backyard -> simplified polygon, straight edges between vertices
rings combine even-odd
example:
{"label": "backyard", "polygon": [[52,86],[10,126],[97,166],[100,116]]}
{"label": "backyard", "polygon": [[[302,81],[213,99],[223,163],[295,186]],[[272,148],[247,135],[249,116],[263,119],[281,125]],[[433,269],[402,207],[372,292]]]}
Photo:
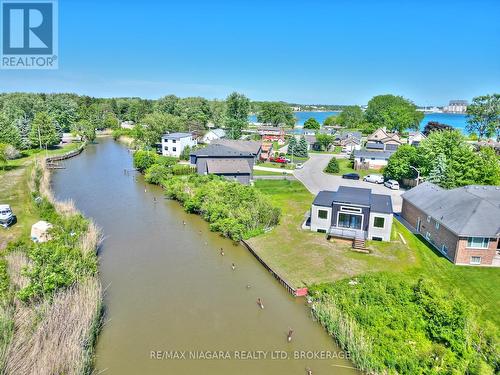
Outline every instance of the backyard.
{"label": "backyard", "polygon": [[[334,281],[363,274],[384,271],[401,273],[410,280],[422,278],[432,279],[438,283],[459,291],[478,308],[483,318],[493,320],[496,324],[500,324],[500,318],[496,312],[500,310],[500,291],[496,287],[500,282],[500,269],[495,268],[455,266],[438,253],[421,238],[415,236],[396,220],[394,220],[391,242],[366,241],[371,254],[364,254],[351,251],[351,241],[335,240],[329,243],[323,234],[300,229],[314,197],[297,181],[271,180],[257,180],[254,185],[262,191],[278,206],[282,208],[281,223],[271,231],[248,241],[260,256],[279,274],[296,287]],[[402,241],[400,235],[406,240],[406,246]]]}
{"label": "backyard", "polygon": [[339,172],[334,174],[339,175],[341,175],[349,173],[355,173],[359,174],[361,178],[362,178],[370,174],[382,174],[382,171],[380,170],[369,169],[367,170],[364,169],[356,170],[352,167],[352,161],[348,159],[343,159],[339,158],[337,159],[339,166]]}

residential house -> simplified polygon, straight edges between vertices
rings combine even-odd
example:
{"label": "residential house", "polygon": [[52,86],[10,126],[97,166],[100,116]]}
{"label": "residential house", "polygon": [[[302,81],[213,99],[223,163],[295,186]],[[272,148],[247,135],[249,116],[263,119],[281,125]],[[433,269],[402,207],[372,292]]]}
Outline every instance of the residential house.
{"label": "residential house", "polygon": [[338,134],[335,140],[335,145],[342,147],[342,151],[349,153],[353,152],[355,150],[361,150],[361,142],[362,136],[361,132],[349,131]]}
{"label": "residential house", "polygon": [[416,231],[424,236],[433,246],[453,263],[463,265],[495,265],[500,266],[499,244],[500,230],[500,186],[481,186],[473,185],[447,190],[429,182],[425,182],[406,192],[402,196],[403,201],[401,215]]}
{"label": "residential house", "polygon": [[426,137],[422,132],[418,131],[414,132],[410,132],[408,137],[407,142],[408,144],[414,146],[418,146],[422,140],[426,138]]}
{"label": "residential house", "polygon": [[374,133],[367,137],[367,142],[365,146],[366,150],[385,151],[395,151],[403,143],[399,135],[400,134],[388,132],[385,127],[377,129]]}
{"label": "residential house", "polygon": [[380,169],[387,165],[390,157],[395,151],[384,151],[362,150],[354,150],[353,154],[354,158],[354,169]]}
{"label": "residential house", "polygon": [[393,216],[393,211],[391,197],[387,195],[376,194],[372,193],[371,189],[341,186],[340,185],[337,191],[320,191],[313,201],[310,213],[310,230],[317,232],[326,233],[328,237],[337,237],[363,241],[367,239],[385,241],[390,241]]}
{"label": "residential house", "polygon": [[198,144],[194,136],[190,133],[167,133],[162,136],[161,143],[161,153],[163,156],[180,157],[181,153],[183,152],[184,148],[188,146],[192,148]]}
{"label": "residential house", "polygon": [[261,126],[257,128],[258,135],[259,133],[262,137],[262,141],[267,142],[277,142],[281,145],[285,143],[285,131],[283,127],[271,127]]}
{"label": "residential house", "polygon": [[263,143],[262,144],[261,149],[260,160],[265,161],[267,161],[272,157],[273,153],[273,143],[265,142]]}
{"label": "residential house", "polygon": [[315,150],[316,148],[317,140],[315,135],[304,135],[304,137],[307,143],[307,147],[308,151]]}
{"label": "residential house", "polygon": [[253,178],[253,167],[255,163],[260,157],[262,149],[260,142],[248,141],[222,140],[216,140],[206,147],[192,152],[190,155],[190,163],[196,166],[196,170],[198,174],[216,174],[231,179],[247,185]]}
{"label": "residential house", "polygon": [[224,139],[226,136],[226,132],[224,129],[218,128],[216,129],[212,129],[202,136],[201,141],[201,143],[208,144],[215,140]]}

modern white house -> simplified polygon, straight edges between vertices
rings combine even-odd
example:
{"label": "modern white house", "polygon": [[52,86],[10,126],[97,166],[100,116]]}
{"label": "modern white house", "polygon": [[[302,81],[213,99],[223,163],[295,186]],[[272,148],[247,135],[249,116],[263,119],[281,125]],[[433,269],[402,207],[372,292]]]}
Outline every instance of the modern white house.
{"label": "modern white house", "polygon": [[161,152],[163,156],[179,157],[184,149],[184,148],[188,146],[192,148],[198,144],[196,140],[191,133],[170,133],[162,135],[161,144]]}
{"label": "modern white house", "polygon": [[222,139],[226,137],[226,132],[224,129],[218,128],[210,130],[202,137],[201,142],[205,144],[210,144],[212,141]]}
{"label": "modern white house", "polygon": [[389,195],[374,194],[370,189],[340,186],[337,191],[320,191],[313,202],[310,214],[309,227],[311,231],[326,233],[328,238],[332,237],[345,238],[363,242],[367,239],[371,240],[390,241],[393,217],[392,199]]}

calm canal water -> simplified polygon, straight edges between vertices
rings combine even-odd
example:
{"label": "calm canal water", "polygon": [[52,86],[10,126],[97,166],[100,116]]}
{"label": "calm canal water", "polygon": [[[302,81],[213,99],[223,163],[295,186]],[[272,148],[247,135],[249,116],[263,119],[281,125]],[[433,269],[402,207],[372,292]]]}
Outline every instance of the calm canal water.
{"label": "calm canal water", "polygon": [[[126,148],[110,139],[100,138],[97,145],[91,145],[79,156],[65,162],[66,168],[53,174],[53,188],[58,199],[71,198],[85,215],[92,217],[103,230],[106,239],[100,251],[100,277],[105,288],[106,323],[97,344],[97,370],[110,374],[304,374],[306,368],[312,369],[314,374],[358,374],[346,359],[325,360],[293,359],[294,351],[327,351],[331,356],[342,354],[318,323],[313,321],[304,300],[291,297],[254,258],[247,250],[209,231],[206,223],[199,216],[186,214],[177,202],[165,199],[162,189],[144,183],[142,178],[134,173],[124,174],[124,169],[132,169],[131,157]],[[227,351],[233,360],[151,359],[151,351],[187,351],[186,356],[195,351]],[[235,351],[264,351],[268,359],[234,359]],[[289,359],[283,360],[271,359],[272,351],[285,351]],[[290,326],[295,331],[292,343],[286,343],[286,335]],[[259,297],[263,299],[265,309],[260,309],[255,302]],[[218,255],[221,247],[225,249],[225,257]],[[234,261],[236,270],[230,268]],[[254,352],[254,357],[264,356]]]}

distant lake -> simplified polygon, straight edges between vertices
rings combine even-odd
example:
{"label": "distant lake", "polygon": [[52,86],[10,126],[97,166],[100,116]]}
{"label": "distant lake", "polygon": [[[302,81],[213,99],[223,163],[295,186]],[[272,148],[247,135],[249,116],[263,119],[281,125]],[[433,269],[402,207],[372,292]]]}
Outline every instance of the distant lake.
{"label": "distant lake", "polygon": [[[466,133],[465,127],[466,125],[466,116],[462,114],[434,113],[430,114],[426,114],[423,119],[420,125],[421,131],[429,121],[435,121],[449,125],[453,126],[455,128],[460,129],[464,133]],[[307,119],[312,117],[322,124],[324,120],[328,117],[332,115],[337,115],[341,112],[334,111],[324,112],[309,112],[305,111],[303,112],[294,112],[295,116],[297,119],[297,126],[301,127]],[[255,115],[249,117],[249,121],[256,122],[257,120]]]}

